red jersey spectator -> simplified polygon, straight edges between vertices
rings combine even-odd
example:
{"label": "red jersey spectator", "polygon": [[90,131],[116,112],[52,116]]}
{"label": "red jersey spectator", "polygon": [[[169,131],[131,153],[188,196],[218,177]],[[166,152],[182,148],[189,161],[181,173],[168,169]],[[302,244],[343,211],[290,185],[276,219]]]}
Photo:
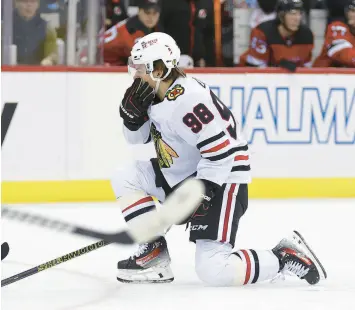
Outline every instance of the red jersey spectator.
{"label": "red jersey spectator", "polygon": [[320,56],[315,61],[313,67],[355,67],[355,0],[349,0],[345,10],[346,22],[340,21],[334,21],[329,24],[327,30],[324,45]]}
{"label": "red jersey spectator", "polygon": [[132,48],[136,41],[140,38],[150,33],[158,30],[157,27],[160,15],[160,0],[140,0],[139,5],[139,10],[138,15],[128,19],[112,27],[105,32],[104,47],[104,63],[112,65],[126,65]]}
{"label": "red jersey spectator", "polygon": [[303,4],[301,0],[279,0],[276,10],[277,14],[277,19],[262,23],[252,30],[250,46],[248,50],[240,57],[240,66],[256,66],[260,67],[273,66],[277,66],[284,67],[292,71],[299,67],[307,67],[311,66],[312,52],[314,44],[313,35],[309,27],[301,24],[303,8]]}

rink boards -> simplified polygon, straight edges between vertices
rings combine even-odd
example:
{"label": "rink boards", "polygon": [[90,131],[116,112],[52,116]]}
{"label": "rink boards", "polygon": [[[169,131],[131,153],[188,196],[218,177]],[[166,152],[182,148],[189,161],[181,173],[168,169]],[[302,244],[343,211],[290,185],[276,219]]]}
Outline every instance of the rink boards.
{"label": "rink boards", "polygon": [[[128,166],[134,159],[145,160],[155,155],[152,145],[140,146],[127,146],[122,135],[122,123],[119,117],[118,107],[126,88],[130,85],[131,79],[125,71],[109,68],[68,69],[64,67],[56,68],[31,68],[21,67],[14,69],[6,68],[2,75],[2,106],[6,103],[17,102],[18,106],[2,149],[2,201],[6,203],[64,201],[97,201],[114,199],[109,180],[115,169]],[[195,70],[190,74],[207,83],[220,98],[233,112],[250,144],[252,165],[253,181],[250,187],[250,197],[257,198],[320,197],[355,197],[355,71],[347,70],[310,71],[305,69],[296,74],[289,74],[283,71],[251,69],[247,72],[239,69]]]}

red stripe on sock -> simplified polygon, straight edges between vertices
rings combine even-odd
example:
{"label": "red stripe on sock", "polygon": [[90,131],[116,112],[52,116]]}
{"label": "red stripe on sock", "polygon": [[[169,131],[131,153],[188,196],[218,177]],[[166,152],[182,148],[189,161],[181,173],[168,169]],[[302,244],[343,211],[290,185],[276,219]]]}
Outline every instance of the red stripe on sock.
{"label": "red stripe on sock", "polygon": [[232,184],[230,189],[228,193],[227,205],[225,214],[223,230],[221,243],[222,242],[226,242],[228,229],[229,224],[229,220],[231,208],[232,203],[233,195],[236,185],[237,184]]}
{"label": "red stripe on sock", "polygon": [[147,196],[149,197],[146,197],[137,201],[137,202],[129,206],[122,211],[123,212],[124,212],[128,210],[133,207],[137,206],[137,205],[145,203],[151,201],[153,201],[153,198],[151,196]]}
{"label": "red stripe on sock", "polygon": [[246,260],[247,266],[246,274],[245,279],[244,285],[248,284],[249,280],[250,280],[251,268],[251,262],[248,252],[245,250],[241,250],[241,251],[244,255]]}

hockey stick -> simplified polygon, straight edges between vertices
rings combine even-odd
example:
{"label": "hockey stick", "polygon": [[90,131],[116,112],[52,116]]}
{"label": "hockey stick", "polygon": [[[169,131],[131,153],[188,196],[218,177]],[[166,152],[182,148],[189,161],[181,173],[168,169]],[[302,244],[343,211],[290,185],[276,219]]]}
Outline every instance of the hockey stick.
{"label": "hockey stick", "polygon": [[[17,103],[5,103],[5,104],[2,111],[1,120],[1,148],[3,144],[10,126],[15,112],[17,107]],[[3,242],[1,246],[1,260],[2,260],[8,255],[9,251],[9,246],[7,242]]]}
{"label": "hockey stick", "polygon": [[[95,243],[82,248],[72,252],[56,258],[40,265],[20,273],[5,279],[1,281],[1,287],[5,286],[23,279],[48,269],[75,258],[91,252],[95,250],[103,247],[111,243],[104,240],[102,240]],[[128,233],[126,237],[129,237]]]}
{"label": "hockey stick", "polygon": [[[146,213],[135,219],[129,226],[129,231],[124,231],[120,233],[122,238],[126,238],[135,243],[142,243],[151,241],[158,235],[163,234],[165,229],[184,220],[188,216],[192,214],[197,208],[201,200],[204,189],[202,181],[191,179],[184,182],[173,194],[169,196],[159,212],[153,211]],[[8,285],[63,263],[75,258],[91,252],[112,243],[112,240],[102,240],[82,248],[54,259],[35,267],[1,281],[1,287]]]}
{"label": "hockey stick", "polygon": [[9,250],[9,246],[7,242],[3,242],[5,243],[2,243],[1,248],[1,260],[2,260],[8,255],[10,248]]}
{"label": "hockey stick", "polygon": [[2,111],[1,120],[1,144],[2,146],[5,139],[12,120],[17,107],[17,103],[5,103],[5,104]]}
{"label": "hockey stick", "polygon": [[62,221],[55,220],[39,215],[32,214],[25,212],[16,210],[6,207],[2,207],[1,216],[9,219],[36,225],[46,228],[62,232],[65,232],[77,235],[94,238],[108,240],[112,240],[113,243],[124,244],[131,244],[134,242],[132,240],[125,238],[119,233],[108,234],[85,228],[72,224]]}

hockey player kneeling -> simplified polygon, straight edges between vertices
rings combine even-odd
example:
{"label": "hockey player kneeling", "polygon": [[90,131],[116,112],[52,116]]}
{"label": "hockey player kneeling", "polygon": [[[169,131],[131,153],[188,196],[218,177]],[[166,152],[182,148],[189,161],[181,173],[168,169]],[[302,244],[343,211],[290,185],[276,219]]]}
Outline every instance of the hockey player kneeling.
{"label": "hockey player kneeling", "polygon": [[[127,89],[120,107],[120,115],[124,122],[124,135],[128,143],[135,144],[154,142],[157,158],[146,161],[138,161],[126,170],[117,172],[112,180],[112,185],[124,217],[128,226],[146,212],[157,212],[153,196],[163,203],[166,198],[183,181],[188,178],[196,178],[202,180],[205,186],[204,198],[198,209],[186,220],[190,226],[190,240],[196,244],[195,268],[199,278],[210,285],[227,286],[249,284],[272,279],[280,273],[291,272],[311,284],[315,284],[322,278],[326,277],[323,267],[299,234],[295,231],[291,238],[284,239],[274,248],[270,250],[244,249],[233,251],[239,221],[248,208],[248,185],[251,181],[248,146],[246,141],[240,135],[238,126],[231,112],[203,82],[187,76],[178,67],[180,52],[179,48],[171,37],[162,33],[152,33],[139,40],[132,49],[129,64],[129,70],[134,76],[134,83]],[[119,261],[117,279],[122,282],[148,283],[172,282],[174,278],[170,265],[171,261],[165,237],[161,235],[153,242],[140,245],[137,253],[125,260]]]}

